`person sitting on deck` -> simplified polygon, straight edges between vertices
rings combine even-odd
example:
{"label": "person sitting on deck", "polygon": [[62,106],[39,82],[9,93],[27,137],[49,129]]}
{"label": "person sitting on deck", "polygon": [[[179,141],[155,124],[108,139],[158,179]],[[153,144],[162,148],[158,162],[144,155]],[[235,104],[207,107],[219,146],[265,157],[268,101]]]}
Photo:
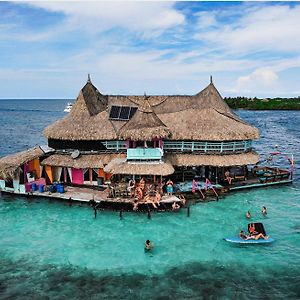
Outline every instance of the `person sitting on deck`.
{"label": "person sitting on deck", "polygon": [[138,200],[142,200],[143,198],[143,192],[141,188],[140,187],[139,185],[135,190],[135,196]]}
{"label": "person sitting on deck", "polygon": [[227,183],[231,185],[232,181],[233,178],[230,176],[230,174],[229,170],[227,170],[224,175],[225,175],[225,180],[229,182]]}
{"label": "person sitting on deck", "polygon": [[267,210],[265,206],[262,207],[262,211],[261,211],[263,216],[266,216],[267,214]]}
{"label": "person sitting on deck", "polygon": [[177,201],[174,201],[172,205],[172,210],[179,210],[180,209],[180,205],[175,202]]}
{"label": "person sitting on deck", "polygon": [[135,180],[133,179],[131,179],[128,184],[127,190],[129,193],[131,198],[132,197],[134,196],[135,183]]}
{"label": "person sitting on deck", "polygon": [[[156,203],[157,203],[155,195],[154,197],[149,195],[150,194],[146,195],[144,198],[144,202],[147,204],[151,204],[156,210],[157,208]],[[158,205],[160,205],[159,203]]]}
{"label": "person sitting on deck", "polygon": [[141,189],[144,193],[145,185],[145,179],[142,177],[139,183],[140,190]]}
{"label": "person sitting on deck", "polygon": [[173,184],[174,184],[172,180],[170,179],[169,178],[166,184],[166,190],[168,195],[171,196],[173,192]]}
{"label": "person sitting on deck", "polygon": [[161,194],[157,191],[156,190],[155,197],[155,203],[159,204],[157,205],[160,206],[161,196]]}
{"label": "person sitting on deck", "polygon": [[178,194],[178,198],[179,198],[183,206],[184,204],[185,206],[186,200],[186,199],[182,194]]}
{"label": "person sitting on deck", "polygon": [[251,214],[250,211],[247,211],[246,216],[246,218],[250,219],[251,218]]}

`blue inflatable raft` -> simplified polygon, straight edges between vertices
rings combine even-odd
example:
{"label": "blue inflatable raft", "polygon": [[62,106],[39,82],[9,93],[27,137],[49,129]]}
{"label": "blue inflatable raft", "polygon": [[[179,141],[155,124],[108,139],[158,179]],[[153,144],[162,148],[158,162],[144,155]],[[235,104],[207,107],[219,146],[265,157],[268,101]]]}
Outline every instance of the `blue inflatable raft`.
{"label": "blue inflatable raft", "polygon": [[244,240],[238,237],[231,237],[227,238],[224,238],[225,241],[233,243],[242,244],[266,244],[274,242],[274,239],[272,238],[268,238],[267,240],[263,239],[253,240],[255,239]]}

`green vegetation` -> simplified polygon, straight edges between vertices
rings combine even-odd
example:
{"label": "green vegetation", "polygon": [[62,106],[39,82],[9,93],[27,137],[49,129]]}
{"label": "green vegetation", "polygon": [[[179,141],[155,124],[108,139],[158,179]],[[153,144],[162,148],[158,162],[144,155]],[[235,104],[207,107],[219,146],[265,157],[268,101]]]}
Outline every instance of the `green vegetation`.
{"label": "green vegetation", "polygon": [[260,110],[300,110],[300,95],[299,97],[293,98],[267,98],[261,99],[254,97],[255,98],[239,97],[225,97],[224,99],[229,106],[233,109],[237,109]]}

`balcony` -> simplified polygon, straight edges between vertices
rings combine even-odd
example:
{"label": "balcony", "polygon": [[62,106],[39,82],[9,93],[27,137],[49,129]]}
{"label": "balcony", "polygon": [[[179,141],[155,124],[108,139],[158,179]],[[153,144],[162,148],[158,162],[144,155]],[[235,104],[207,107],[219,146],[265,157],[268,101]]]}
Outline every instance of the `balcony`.
{"label": "balcony", "polygon": [[127,160],[161,160],[163,155],[163,150],[160,148],[130,148],[128,149],[127,150]]}

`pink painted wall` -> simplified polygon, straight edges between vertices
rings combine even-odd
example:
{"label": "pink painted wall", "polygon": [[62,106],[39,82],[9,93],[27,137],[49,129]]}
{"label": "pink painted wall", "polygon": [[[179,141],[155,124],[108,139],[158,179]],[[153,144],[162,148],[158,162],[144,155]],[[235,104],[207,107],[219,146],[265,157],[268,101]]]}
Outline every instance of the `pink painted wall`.
{"label": "pink painted wall", "polygon": [[72,168],[72,183],[77,184],[83,184],[83,170],[81,169]]}

